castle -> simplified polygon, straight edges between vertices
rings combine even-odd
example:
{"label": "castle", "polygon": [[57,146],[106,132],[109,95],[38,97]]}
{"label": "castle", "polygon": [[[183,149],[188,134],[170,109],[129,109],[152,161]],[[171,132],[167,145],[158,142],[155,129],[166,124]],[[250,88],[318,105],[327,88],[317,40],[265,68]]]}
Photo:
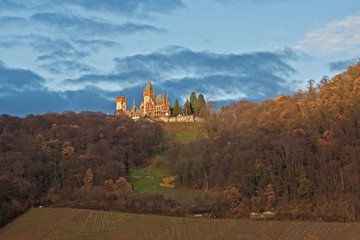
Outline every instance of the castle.
{"label": "castle", "polygon": [[143,91],[143,99],[140,105],[140,109],[135,106],[135,99],[133,105],[128,111],[127,108],[127,97],[123,96],[116,97],[116,114],[118,115],[123,112],[130,117],[134,119],[142,117],[171,116],[171,106],[168,95],[165,99],[164,94],[160,93],[155,98],[155,91],[151,84],[149,79]]}

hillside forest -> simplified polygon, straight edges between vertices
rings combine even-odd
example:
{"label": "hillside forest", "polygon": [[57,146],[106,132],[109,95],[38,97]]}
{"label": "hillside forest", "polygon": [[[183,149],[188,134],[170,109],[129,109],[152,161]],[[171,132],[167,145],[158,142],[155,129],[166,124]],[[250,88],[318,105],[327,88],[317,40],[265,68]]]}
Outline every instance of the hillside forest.
{"label": "hillside forest", "polygon": [[[251,213],[274,212],[277,219],[294,219],[336,221],[354,221],[360,219],[360,127],[360,63],[331,79],[325,77],[317,84],[309,80],[306,91],[299,91],[290,96],[281,96],[258,103],[243,101],[235,102],[218,110],[215,103],[210,102],[197,114],[205,120],[199,124],[204,137],[190,143],[160,147],[165,132],[160,124],[143,119],[136,122],[124,115],[112,116],[91,112],[32,115],[23,118],[1,115],[0,120],[0,226],[5,224],[32,206],[61,206],[182,216],[188,213],[205,212],[217,217],[247,217]],[[161,150],[168,162],[168,167],[177,187],[201,191],[201,195],[194,202],[176,201],[160,194],[134,194],[131,186],[127,180],[129,169],[143,166]]]}
{"label": "hillside forest", "polygon": [[204,118],[203,129],[207,137],[202,141],[169,150],[169,157],[174,175],[178,175],[179,184],[198,189],[222,188],[225,196],[230,203],[229,208],[234,216],[248,216],[250,212],[275,211],[277,218],[294,219],[305,219],[333,221],[350,221],[359,220],[360,212],[360,62],[343,73],[336,76],[331,80],[325,77],[316,86],[314,81],[308,81],[307,91],[299,91],[290,96],[280,96],[273,100],[268,100],[258,103],[243,101],[235,102],[216,111],[216,107],[211,103],[207,105],[207,111],[202,113]]}

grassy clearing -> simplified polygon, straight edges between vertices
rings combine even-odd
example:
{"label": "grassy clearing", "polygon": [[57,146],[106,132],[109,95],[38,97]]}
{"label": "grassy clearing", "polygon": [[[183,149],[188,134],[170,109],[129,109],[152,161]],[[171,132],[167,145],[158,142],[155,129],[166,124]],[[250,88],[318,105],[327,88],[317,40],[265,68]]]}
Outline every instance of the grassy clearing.
{"label": "grassy clearing", "polygon": [[155,192],[162,193],[166,193],[166,189],[162,188],[160,185],[161,181],[162,183],[162,178],[168,176],[168,170],[166,169],[156,169],[146,168],[143,168],[139,169],[130,169],[131,182],[133,183],[135,193],[157,193]]}
{"label": "grassy clearing", "polygon": [[31,209],[6,226],[0,229],[0,239],[4,240],[39,239],[112,239],[231,239],[245,239],[250,240],[254,239],[285,240],[290,239],[301,240],[310,234],[316,236],[320,239],[359,239],[360,233],[360,223],[334,223],[312,222],[278,221],[256,221],[232,219],[212,219],[185,217],[173,217],[150,215],[145,215],[115,212],[109,212],[78,209],[54,208]]}
{"label": "grassy clearing", "polygon": [[176,122],[170,122],[172,123],[163,123],[163,128],[165,132],[165,135],[163,140],[164,142],[173,141],[186,141],[195,140],[203,138],[203,134],[199,128],[199,123]]}
{"label": "grassy clearing", "polygon": [[139,168],[141,169],[130,169],[130,175],[129,180],[133,185],[135,194],[148,193],[159,193],[172,198],[179,201],[182,200],[191,200],[202,191],[198,191],[184,188],[185,187],[167,188],[160,186],[160,183],[162,183],[162,178],[169,176],[169,171],[166,169]]}
{"label": "grassy clearing", "polygon": [[128,180],[133,186],[135,194],[148,193],[159,193],[178,201],[187,200],[191,201],[197,196],[204,191],[198,190],[194,190],[184,187],[166,188],[159,185],[162,183],[162,179],[170,175],[168,168],[168,163],[166,157],[160,147],[157,154],[149,163],[148,167],[142,168],[130,168]]}

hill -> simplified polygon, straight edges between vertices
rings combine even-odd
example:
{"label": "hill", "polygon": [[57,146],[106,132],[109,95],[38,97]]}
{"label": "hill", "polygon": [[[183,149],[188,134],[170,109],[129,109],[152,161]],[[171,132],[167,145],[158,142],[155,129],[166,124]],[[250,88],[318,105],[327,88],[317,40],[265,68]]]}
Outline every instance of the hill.
{"label": "hill", "polygon": [[210,216],[223,217],[248,218],[251,213],[259,214],[268,211],[274,213],[276,220],[290,219],[352,222],[360,220],[360,80],[360,63],[331,79],[323,78],[316,87],[313,81],[309,81],[307,91],[299,91],[290,96],[284,96],[258,103],[245,101],[235,102],[219,110],[210,102],[200,114],[204,121],[192,123],[188,122],[152,122],[142,118],[136,122],[124,115],[114,116],[88,112],[38,115],[22,118],[0,115],[0,225],[5,224],[31,206],[43,205],[177,216],[199,213],[205,213]]}
{"label": "hill", "polygon": [[285,240],[290,239],[297,240],[302,240],[310,234],[320,239],[357,239],[360,235],[360,223],[347,224],[343,223],[305,222],[283,221],[257,221],[226,219],[207,219],[188,217],[172,217],[99,211],[61,208],[39,208],[30,210],[0,230],[0,239],[7,240],[36,239],[156,239],[238,239],[270,239]]}
{"label": "hill", "polygon": [[[170,171],[177,176],[179,185],[195,189],[222,189],[230,202],[223,210],[229,209],[235,217],[248,216],[250,212],[275,211],[277,218],[312,220],[319,218],[328,221],[360,221],[360,215],[360,157],[360,62],[347,70],[331,79],[325,77],[317,84],[309,80],[306,91],[300,91],[288,96],[280,96],[273,100],[269,100],[259,103],[244,101],[235,102],[216,111],[209,110],[205,113],[202,128],[206,137],[202,140],[186,145],[173,147],[166,152],[170,163]],[[213,200],[218,203],[223,200]]]}

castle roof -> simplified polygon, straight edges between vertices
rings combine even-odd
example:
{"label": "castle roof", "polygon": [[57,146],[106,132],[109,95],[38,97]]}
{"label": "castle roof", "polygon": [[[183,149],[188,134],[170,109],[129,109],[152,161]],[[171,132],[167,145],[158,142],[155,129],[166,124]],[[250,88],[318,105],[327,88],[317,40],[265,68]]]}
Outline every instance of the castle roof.
{"label": "castle roof", "polygon": [[149,79],[145,88],[146,91],[148,91],[152,89],[152,85],[151,84],[150,79]]}
{"label": "castle roof", "polygon": [[160,93],[161,94],[158,94],[155,100],[155,102],[159,102],[163,100],[164,100],[164,95]]}

